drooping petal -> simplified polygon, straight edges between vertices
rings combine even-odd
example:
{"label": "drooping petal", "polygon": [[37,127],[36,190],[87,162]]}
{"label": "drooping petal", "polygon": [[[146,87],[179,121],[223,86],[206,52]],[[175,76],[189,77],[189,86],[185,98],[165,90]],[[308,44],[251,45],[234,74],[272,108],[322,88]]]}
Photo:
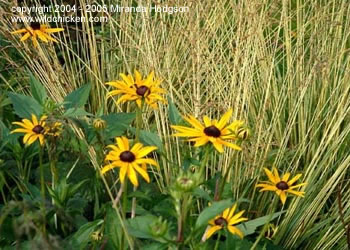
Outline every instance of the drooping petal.
{"label": "drooping petal", "polygon": [[23,41],[27,40],[30,36],[31,35],[28,31],[25,35],[24,34],[20,40],[20,41],[24,42]]}
{"label": "drooping petal", "polygon": [[237,228],[233,226],[228,226],[228,230],[233,234],[238,235],[242,240],[244,236],[242,232]]}
{"label": "drooping petal", "polygon": [[123,182],[124,184],[125,177],[128,170],[128,166],[127,165],[121,168],[120,169],[119,177],[122,184]]}
{"label": "drooping petal", "polygon": [[143,178],[144,179],[149,183],[150,182],[150,178],[147,172],[148,171],[146,171],[138,166],[137,164],[133,164],[133,166],[135,169]]}
{"label": "drooping petal", "polygon": [[128,171],[127,170],[128,177],[134,186],[136,187],[138,186],[138,182],[136,173],[133,167],[129,164]]}
{"label": "drooping petal", "polygon": [[223,147],[221,143],[216,142],[214,143],[213,144],[213,145],[216,149],[218,151],[221,153],[225,152],[224,151]]}
{"label": "drooping petal", "polygon": [[11,32],[11,34],[18,34],[27,32],[29,31],[25,28],[21,29]]}
{"label": "drooping petal", "polygon": [[211,237],[215,232],[223,228],[221,227],[223,226],[215,225],[217,226],[213,226],[211,227],[207,230],[205,238],[207,239]]}
{"label": "drooping petal", "polygon": [[280,199],[283,205],[285,204],[287,196],[286,197],[286,192],[284,191],[282,191],[279,196],[280,196]]}

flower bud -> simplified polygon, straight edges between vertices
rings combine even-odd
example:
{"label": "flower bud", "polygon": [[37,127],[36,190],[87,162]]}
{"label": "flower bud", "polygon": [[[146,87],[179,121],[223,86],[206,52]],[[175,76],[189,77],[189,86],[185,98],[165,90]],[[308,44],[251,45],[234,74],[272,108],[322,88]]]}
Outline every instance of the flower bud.
{"label": "flower bud", "polygon": [[150,230],[152,235],[156,237],[160,237],[164,236],[167,232],[168,230],[168,226],[167,221],[162,219],[162,217],[160,217],[150,225]]}
{"label": "flower bud", "polygon": [[93,127],[97,130],[102,130],[106,128],[106,121],[100,118],[97,118],[93,120]]}

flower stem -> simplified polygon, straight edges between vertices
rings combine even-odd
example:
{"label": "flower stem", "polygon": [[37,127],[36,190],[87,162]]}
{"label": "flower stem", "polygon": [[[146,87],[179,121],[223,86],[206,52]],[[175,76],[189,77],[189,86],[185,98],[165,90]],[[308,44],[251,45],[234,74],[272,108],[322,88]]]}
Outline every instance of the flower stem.
{"label": "flower stem", "polygon": [[40,176],[41,188],[42,202],[41,206],[42,204],[43,222],[43,231],[44,237],[46,234],[46,219],[45,202],[46,197],[45,194],[45,183],[44,174],[43,159],[43,149],[40,145],[39,154],[39,160]]}
{"label": "flower stem", "polygon": [[221,236],[221,229],[218,233],[218,236],[216,241],[214,250],[218,250]]}

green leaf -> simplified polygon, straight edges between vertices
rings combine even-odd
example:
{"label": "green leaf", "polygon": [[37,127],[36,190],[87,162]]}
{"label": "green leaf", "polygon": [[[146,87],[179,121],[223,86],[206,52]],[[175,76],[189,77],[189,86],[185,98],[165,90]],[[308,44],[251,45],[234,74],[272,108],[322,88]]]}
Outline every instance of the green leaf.
{"label": "green leaf", "polygon": [[34,98],[27,96],[11,92],[8,94],[14,107],[15,113],[22,118],[26,118],[31,119],[31,115],[34,114],[39,118],[43,111],[42,107]]}
{"label": "green leaf", "polygon": [[106,249],[120,249],[120,243],[122,239],[123,230],[121,226],[120,221],[117,215],[115,210],[110,206],[107,206],[107,213],[105,223],[105,235],[110,239],[108,242],[109,246],[110,247]]}
{"label": "green leaf", "polygon": [[43,85],[36,79],[34,75],[30,73],[30,87],[32,96],[42,105],[44,104],[47,97],[47,94],[45,89]]}
{"label": "green leaf", "polygon": [[144,144],[148,146],[157,146],[158,149],[156,150],[162,151],[163,149],[163,145],[161,140],[159,136],[155,133],[143,130],[141,130],[140,133],[140,141]]}
{"label": "green leaf", "polygon": [[115,113],[107,115],[101,116],[102,119],[106,121],[107,125],[106,130],[106,137],[108,138],[112,138],[117,136],[121,136],[129,126],[135,118],[135,113]]}
{"label": "green leaf", "polygon": [[277,212],[271,215],[267,215],[253,220],[250,220],[241,224],[236,227],[241,230],[245,236],[249,235],[254,233],[258,227],[264,225],[268,222],[271,221],[279,216],[285,212],[286,211],[280,211],[282,212]]}
{"label": "green leaf", "polygon": [[91,84],[87,84],[75,90],[69,94],[64,98],[64,108],[67,110],[71,108],[78,108],[84,106],[88,99],[91,88]]}
{"label": "green leaf", "polygon": [[78,108],[70,108],[67,110],[66,111],[63,115],[66,117],[75,118],[73,117],[84,116],[92,116],[92,114],[85,111],[84,108],[80,107]]}
{"label": "green leaf", "polygon": [[169,112],[169,117],[171,124],[179,124],[183,122],[182,116],[181,115],[179,111],[175,105],[170,98],[168,98]]}
{"label": "green leaf", "polygon": [[204,225],[207,225],[209,220],[213,218],[224,211],[225,209],[230,207],[233,205],[234,201],[231,199],[228,199],[216,202],[215,202],[210,206],[204,209],[200,214],[196,222],[196,228],[198,228]]}
{"label": "green leaf", "polygon": [[128,220],[126,226],[127,224],[128,231],[131,235],[138,238],[142,238],[146,239],[153,238],[151,234],[149,226],[155,221],[157,220],[157,217],[152,215],[147,215],[143,216],[138,216],[132,219]]}
{"label": "green leaf", "polygon": [[70,240],[72,243],[73,241],[75,246],[77,244],[81,250],[84,249],[86,249],[86,247],[91,240],[91,237],[90,237],[93,232],[96,231],[97,227],[103,223],[103,220],[96,220],[92,222],[89,222],[80,227],[78,231],[75,233],[74,234]]}
{"label": "green leaf", "polygon": [[208,192],[199,187],[198,187],[193,190],[193,194],[194,196],[198,196],[198,197],[206,199],[206,200],[211,202],[213,200],[208,193]]}

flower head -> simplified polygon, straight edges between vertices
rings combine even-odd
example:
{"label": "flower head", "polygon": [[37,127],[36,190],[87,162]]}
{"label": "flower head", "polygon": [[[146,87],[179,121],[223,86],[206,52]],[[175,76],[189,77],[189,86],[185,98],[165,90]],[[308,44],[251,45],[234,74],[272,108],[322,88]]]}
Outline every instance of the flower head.
{"label": "flower head", "polygon": [[191,141],[195,142],[195,148],[206,144],[209,142],[211,142],[218,152],[223,153],[223,146],[227,146],[232,148],[236,150],[241,150],[241,148],[237,145],[226,141],[229,140],[237,140],[237,136],[231,131],[236,131],[236,127],[242,123],[242,121],[235,121],[226,127],[226,125],[230,118],[232,114],[232,109],[225,113],[219,121],[215,120],[211,120],[206,116],[203,117],[204,127],[197,119],[192,116],[185,117],[183,118],[195,128],[191,128],[183,126],[173,126],[171,127],[179,132],[173,135],[175,136],[182,137],[192,137],[187,141]]}
{"label": "flower head", "polygon": [[119,175],[121,183],[124,183],[125,178],[126,174],[134,186],[138,186],[138,181],[137,177],[136,172],[140,174],[148,183],[150,180],[147,170],[146,164],[150,164],[156,166],[158,166],[154,159],[146,158],[144,157],[150,153],[158,148],[153,146],[149,146],[143,147],[142,143],[136,143],[130,150],[129,142],[126,137],[117,137],[116,139],[117,145],[108,145],[107,147],[112,149],[107,155],[105,159],[106,161],[110,161],[110,163],[102,168],[101,172],[103,174],[112,169],[118,167],[120,168],[120,173]]}
{"label": "flower head", "polygon": [[46,125],[45,121],[47,118],[47,116],[42,116],[39,122],[37,118],[33,113],[32,115],[32,121],[31,121],[27,119],[23,119],[22,122],[14,122],[12,123],[21,126],[21,128],[14,129],[11,133],[25,133],[23,140],[23,144],[29,145],[36,141],[38,139],[41,145],[45,144],[44,143],[45,125]]}
{"label": "flower head", "polygon": [[258,187],[262,187],[261,191],[259,192],[266,191],[274,191],[279,196],[282,203],[285,204],[286,199],[287,197],[287,193],[294,194],[294,195],[304,197],[305,192],[298,191],[294,190],[296,189],[307,184],[308,183],[302,183],[297,185],[293,185],[302,175],[300,174],[296,175],[296,176],[289,180],[290,174],[291,173],[285,173],[281,179],[276,168],[273,168],[273,173],[269,170],[266,168],[263,169],[268,177],[269,181],[264,181],[264,182],[257,185],[255,186]]}
{"label": "flower head", "polygon": [[135,101],[140,108],[143,100],[154,109],[157,109],[157,101],[165,102],[164,98],[160,95],[166,93],[163,89],[158,87],[161,82],[158,78],[154,80],[154,72],[152,72],[144,79],[142,79],[142,75],[135,69],[135,78],[131,75],[120,74],[122,80],[107,82],[106,84],[114,87],[117,89],[108,92],[107,97],[116,96],[114,95],[122,94],[122,96],[118,99],[117,103],[123,103],[129,101]]}
{"label": "flower head", "polygon": [[46,25],[41,24],[37,22],[31,22],[29,26],[28,27],[11,32],[11,34],[18,34],[25,33],[20,40],[21,41],[26,41],[30,36],[35,47],[39,46],[38,45],[38,38],[43,41],[47,43],[49,41],[58,42],[48,34],[58,32],[65,30],[62,28],[50,28]]}
{"label": "flower head", "polygon": [[60,122],[47,122],[46,126],[45,127],[45,135],[53,136],[54,137],[59,137],[63,130],[62,123]]}
{"label": "flower head", "polygon": [[245,211],[244,209],[236,214],[234,214],[237,207],[237,203],[231,208],[229,208],[225,209],[223,213],[217,216],[213,219],[209,221],[210,228],[206,231],[205,238],[207,239],[211,237],[215,232],[224,228],[227,228],[230,233],[238,235],[241,238],[243,238],[243,234],[237,227],[233,226],[243,221],[247,221],[249,219],[242,217],[242,216]]}

